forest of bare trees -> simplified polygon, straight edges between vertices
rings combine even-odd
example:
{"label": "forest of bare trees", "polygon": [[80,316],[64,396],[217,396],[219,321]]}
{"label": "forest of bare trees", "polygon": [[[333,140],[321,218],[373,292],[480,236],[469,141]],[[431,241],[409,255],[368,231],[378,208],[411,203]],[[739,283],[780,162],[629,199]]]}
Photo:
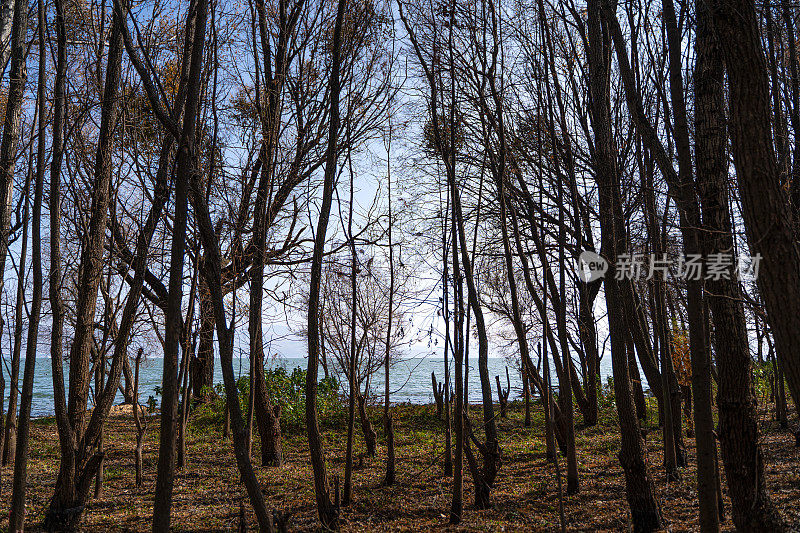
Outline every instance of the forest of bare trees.
{"label": "forest of bare trees", "polygon": [[[8,506],[8,531],[37,530],[424,530],[453,527],[471,530],[791,531],[800,526],[800,72],[798,6],[789,2],[645,0],[434,0],[186,0],[1,0],[0,5],[0,234],[0,496]],[[152,395],[143,382],[153,368],[159,381]]]}

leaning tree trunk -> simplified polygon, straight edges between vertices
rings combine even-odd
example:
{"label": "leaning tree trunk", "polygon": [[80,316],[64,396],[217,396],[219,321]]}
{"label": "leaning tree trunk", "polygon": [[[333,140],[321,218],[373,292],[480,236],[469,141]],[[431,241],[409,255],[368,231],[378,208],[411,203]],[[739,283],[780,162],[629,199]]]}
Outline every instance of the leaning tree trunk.
{"label": "leaning tree trunk", "polygon": [[[588,5],[588,30],[589,92],[591,96],[591,114],[595,140],[595,164],[599,188],[602,248],[607,255],[607,260],[613,265],[626,243],[624,231],[617,164],[617,152],[612,132],[610,105],[610,56],[611,46],[608,34],[604,34],[601,22],[601,0],[589,0]],[[623,301],[621,284],[615,280],[613,272],[608,272],[604,281],[611,343],[612,365],[617,409],[621,434],[621,446],[619,457],[625,476],[627,498],[635,531],[652,531],[661,527],[661,515],[653,484],[644,461],[644,447],[631,393],[625,343],[625,306],[633,303]]]}
{"label": "leaning tree trunk", "polygon": [[[735,526],[742,531],[782,531],[787,527],[772,503],[767,490],[759,437],[757,408],[752,388],[750,350],[739,284],[732,269],[727,273],[731,279],[708,280],[708,303],[715,327],[714,342],[717,359],[718,385],[719,436]],[[695,104],[695,134],[698,187],[707,232],[705,253],[730,253],[734,244],[730,219],[726,130],[724,85],[723,46],[711,22],[709,3],[698,1],[696,5],[697,20],[696,61],[694,76]],[[731,112],[737,115],[737,128],[741,128],[741,115],[744,110],[731,101]],[[695,430],[698,435],[704,430],[697,421]],[[737,129],[737,140],[741,142],[742,129]]]}
{"label": "leaning tree trunk", "polygon": [[795,405],[800,405],[800,302],[800,249],[787,195],[782,189],[772,138],[768,79],[755,4],[748,0],[716,0],[711,10],[711,27],[719,37],[719,47],[726,66],[729,83],[729,131],[746,232],[751,255],[762,258],[756,282],[764,301],[775,340],[776,352],[783,369]]}

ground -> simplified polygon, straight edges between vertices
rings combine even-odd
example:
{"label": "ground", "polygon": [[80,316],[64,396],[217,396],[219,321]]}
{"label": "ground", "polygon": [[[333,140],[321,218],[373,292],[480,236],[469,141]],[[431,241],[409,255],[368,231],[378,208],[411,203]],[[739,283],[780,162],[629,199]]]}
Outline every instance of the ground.
{"label": "ground", "polygon": [[[493,508],[482,512],[473,509],[470,475],[465,471],[465,516],[460,528],[447,528],[451,480],[442,475],[443,424],[435,418],[435,406],[399,406],[395,407],[398,481],[394,487],[381,487],[384,463],[379,409],[372,413],[379,440],[378,456],[364,459],[354,474],[354,503],[342,511],[345,531],[423,531],[443,529],[463,531],[551,531],[559,529],[559,501],[555,467],[545,462],[540,406],[535,406],[533,428],[523,428],[523,405],[512,403],[508,418],[499,419],[503,464],[492,496]],[[174,531],[238,530],[240,502],[245,502],[247,524],[253,529],[256,523],[235,464],[231,441],[222,438],[221,427],[198,417],[190,423],[187,465],[176,474],[172,518]],[[158,418],[150,419],[144,454],[144,486],[134,486],[134,455],[135,431],[129,406],[111,416],[105,438],[107,453],[103,494],[89,503],[81,525],[85,531],[149,531],[152,508],[158,447]],[[612,408],[606,406],[598,426],[576,430],[580,480],[580,494],[563,498],[568,531],[625,531],[629,523],[622,473],[616,457],[619,439]],[[278,468],[255,467],[269,506],[291,513],[290,531],[314,531],[317,527],[311,471],[305,436],[300,427],[284,434],[285,466]],[[693,439],[686,438],[690,466],[682,470],[680,481],[667,485],[661,458],[661,434],[651,417],[646,441],[649,465],[668,528],[672,531],[697,530],[697,505],[695,485]],[[779,429],[765,408],[763,412],[762,437],[768,481],[779,510],[794,524],[800,524],[800,463],[792,435]],[[29,473],[27,530],[37,530],[53,490],[58,466],[58,442],[54,420],[48,417],[32,422]],[[346,432],[344,427],[325,427],[324,432],[330,476],[342,471]],[[2,468],[2,506],[9,506],[11,467]],[[253,461],[257,464],[258,441],[256,437]],[[364,445],[358,440],[356,463]],[[727,519],[723,530],[734,529]]]}

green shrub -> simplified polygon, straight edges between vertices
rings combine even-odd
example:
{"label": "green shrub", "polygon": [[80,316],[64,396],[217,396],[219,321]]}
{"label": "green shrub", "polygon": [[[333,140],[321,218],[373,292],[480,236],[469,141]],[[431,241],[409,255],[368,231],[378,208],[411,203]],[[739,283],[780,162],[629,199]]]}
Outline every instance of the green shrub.
{"label": "green shrub", "polygon": [[[265,378],[267,390],[273,403],[281,407],[282,428],[305,428],[305,411],[306,403],[305,388],[307,371],[301,368],[294,368],[290,374],[284,366],[265,370]],[[317,397],[317,408],[320,424],[332,424],[340,420],[344,413],[344,407],[339,392],[339,384],[334,377],[324,378],[318,382]]]}
{"label": "green shrub", "polygon": [[[283,366],[264,370],[266,386],[273,404],[281,407],[281,427],[283,431],[299,431],[305,429],[305,395],[306,369],[296,368],[289,372]],[[335,378],[329,377],[318,381],[317,408],[320,425],[329,426],[343,423],[345,416],[345,409],[339,391],[339,385]],[[221,383],[215,386],[215,399],[199,406],[195,414],[194,421],[199,426],[221,426],[224,422],[224,412],[226,399],[224,387]],[[238,397],[242,415],[246,416],[248,406],[250,378],[248,373],[237,380]]]}
{"label": "green shrub", "polygon": [[757,399],[761,401],[770,397],[775,379],[774,365],[769,361],[757,362],[759,361],[753,361],[754,387],[757,395]]}

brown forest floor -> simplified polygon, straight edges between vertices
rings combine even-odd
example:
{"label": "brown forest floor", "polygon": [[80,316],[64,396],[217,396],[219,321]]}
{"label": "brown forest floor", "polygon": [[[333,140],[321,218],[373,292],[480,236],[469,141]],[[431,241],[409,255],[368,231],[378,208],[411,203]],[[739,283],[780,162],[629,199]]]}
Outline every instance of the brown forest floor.
{"label": "brown forest floor", "polygon": [[[450,480],[442,475],[442,424],[435,419],[433,406],[399,406],[395,409],[398,483],[390,488],[380,486],[384,465],[379,412],[373,413],[379,440],[378,456],[366,459],[354,475],[354,503],[343,512],[345,531],[422,531],[446,529],[450,495]],[[503,464],[492,498],[494,508],[479,512],[472,507],[471,479],[465,471],[465,517],[458,531],[552,531],[558,528],[558,495],[553,466],[545,462],[540,410],[535,409],[534,428],[522,428],[523,411],[520,402],[510,407],[509,419],[500,419]],[[237,530],[240,502],[244,501],[250,528],[256,524],[236,467],[230,442],[223,439],[219,428],[190,423],[187,466],[176,474],[172,522],[176,531]],[[146,438],[143,487],[137,488],[134,482],[134,429],[129,407],[111,418],[106,435],[107,454],[103,495],[89,503],[81,525],[85,531],[149,531],[152,508],[158,445],[158,420],[152,418]],[[576,429],[581,492],[564,500],[568,530],[586,531],[625,531],[629,522],[621,469],[616,458],[619,438],[613,412],[604,411],[598,427]],[[317,526],[311,472],[304,433],[297,430],[284,435],[285,465],[280,468],[255,467],[270,506],[291,513],[290,531],[314,531]],[[762,437],[768,481],[779,510],[794,524],[800,524],[800,452],[790,434],[781,431],[765,412]],[[648,459],[669,531],[697,530],[697,505],[694,481],[694,440],[685,438],[690,466],[682,470],[680,481],[667,486],[661,459],[661,434],[650,421],[647,440]],[[31,450],[29,456],[28,529],[37,530],[53,490],[58,466],[58,439],[52,417],[33,422]],[[330,474],[341,473],[346,432],[344,427],[324,430]],[[2,506],[9,509],[11,467],[2,468]],[[7,528],[7,515],[4,511],[0,528]],[[730,519],[724,525],[724,530],[733,530]],[[357,439],[357,456],[364,444]],[[254,456],[259,450],[256,438]]]}

